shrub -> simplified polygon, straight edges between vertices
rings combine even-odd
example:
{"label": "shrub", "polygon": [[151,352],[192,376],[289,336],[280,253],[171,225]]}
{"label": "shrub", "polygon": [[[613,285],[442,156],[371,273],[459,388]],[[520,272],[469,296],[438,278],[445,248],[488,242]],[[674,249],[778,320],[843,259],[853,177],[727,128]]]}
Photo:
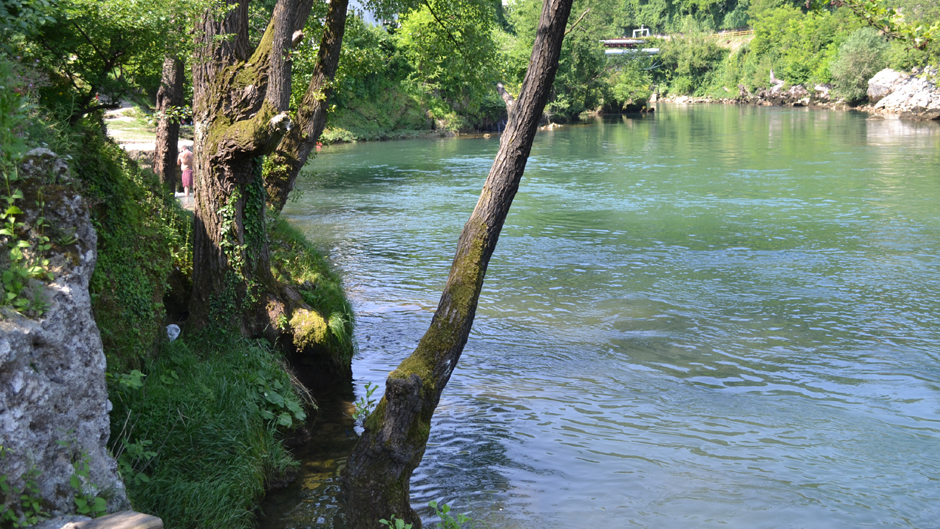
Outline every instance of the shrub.
{"label": "shrub", "polygon": [[706,88],[714,71],[719,67],[728,51],[721,48],[713,41],[700,37],[674,38],[663,45],[661,57],[663,69],[666,73],[666,81],[669,87],[669,93],[675,95],[700,93]]}
{"label": "shrub", "polygon": [[833,62],[830,67],[835,94],[850,103],[857,103],[866,99],[867,95],[868,80],[887,65],[886,53],[889,46],[886,40],[872,28],[865,27],[857,30],[840,46],[837,58]]}

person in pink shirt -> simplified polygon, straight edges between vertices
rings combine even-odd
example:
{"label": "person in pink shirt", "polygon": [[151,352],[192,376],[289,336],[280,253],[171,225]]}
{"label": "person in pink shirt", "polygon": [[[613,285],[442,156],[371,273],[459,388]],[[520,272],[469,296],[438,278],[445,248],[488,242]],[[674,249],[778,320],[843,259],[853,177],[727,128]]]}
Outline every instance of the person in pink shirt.
{"label": "person in pink shirt", "polygon": [[192,167],[194,154],[189,146],[184,146],[182,151],[178,157],[177,164],[182,168],[182,182],[184,189],[185,198],[188,199],[189,195],[189,190],[192,186],[193,182],[193,172]]}

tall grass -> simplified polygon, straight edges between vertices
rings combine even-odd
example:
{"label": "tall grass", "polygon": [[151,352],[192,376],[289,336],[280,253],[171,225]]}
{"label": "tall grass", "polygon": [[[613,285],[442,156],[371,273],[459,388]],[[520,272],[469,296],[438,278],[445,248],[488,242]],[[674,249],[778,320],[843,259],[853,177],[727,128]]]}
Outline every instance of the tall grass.
{"label": "tall grass", "polygon": [[129,495],[135,508],[161,517],[167,528],[248,528],[254,526],[254,509],[264,493],[266,481],[283,475],[297,465],[280,441],[282,430],[277,419],[283,412],[301,421],[304,414],[291,414],[288,410],[301,408],[301,400],[291,389],[291,382],[273,350],[264,343],[230,335],[206,333],[165,344],[157,359],[148,363],[141,388],[114,383],[110,394],[115,406],[112,416],[112,451],[125,458],[131,455],[126,446],[145,442],[156,455],[127,462],[146,477],[138,482],[125,476]]}

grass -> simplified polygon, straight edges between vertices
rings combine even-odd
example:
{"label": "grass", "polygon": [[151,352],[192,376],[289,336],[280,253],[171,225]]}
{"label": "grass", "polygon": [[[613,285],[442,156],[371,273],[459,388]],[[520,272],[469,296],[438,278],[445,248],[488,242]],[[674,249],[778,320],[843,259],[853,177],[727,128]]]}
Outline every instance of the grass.
{"label": "grass", "polygon": [[354,328],[354,320],[352,308],[344,292],[341,277],[333,271],[327,259],[308,242],[300,231],[293,227],[285,219],[275,218],[269,228],[269,243],[271,251],[272,272],[279,281],[298,286],[300,294],[306,303],[322,315],[328,326],[329,335],[327,344],[328,352],[339,363],[348,365],[355,351],[352,335]]}
{"label": "grass", "polygon": [[112,450],[121,455],[129,444],[147,443],[156,455],[127,462],[148,478],[138,483],[127,479],[129,497],[136,509],[160,516],[168,528],[253,528],[255,507],[262,497],[268,480],[282,476],[298,466],[280,441],[287,428],[277,420],[284,410],[302,408],[302,402],[276,353],[264,342],[209,332],[165,344],[157,358],[148,363],[142,385],[136,388],[114,383],[110,394],[115,406],[112,416]]}

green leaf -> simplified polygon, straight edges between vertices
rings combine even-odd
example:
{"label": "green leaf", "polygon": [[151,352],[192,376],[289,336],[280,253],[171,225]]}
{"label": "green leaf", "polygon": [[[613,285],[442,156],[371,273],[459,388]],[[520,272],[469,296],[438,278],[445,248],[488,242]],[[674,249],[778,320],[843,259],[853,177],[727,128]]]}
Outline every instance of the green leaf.
{"label": "green leaf", "polygon": [[282,412],[278,417],[277,422],[278,426],[291,427],[292,423],[292,419],[290,415],[286,412]]}
{"label": "green leaf", "polygon": [[278,393],[273,391],[265,392],[265,397],[267,401],[279,407],[285,407],[285,398]]}

